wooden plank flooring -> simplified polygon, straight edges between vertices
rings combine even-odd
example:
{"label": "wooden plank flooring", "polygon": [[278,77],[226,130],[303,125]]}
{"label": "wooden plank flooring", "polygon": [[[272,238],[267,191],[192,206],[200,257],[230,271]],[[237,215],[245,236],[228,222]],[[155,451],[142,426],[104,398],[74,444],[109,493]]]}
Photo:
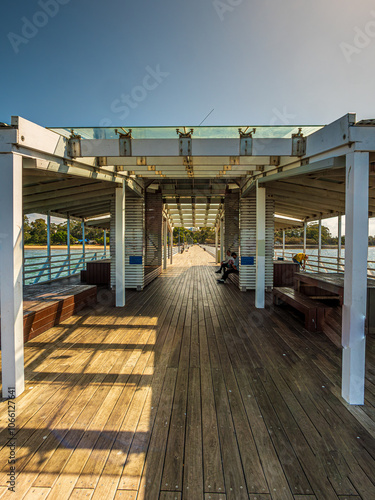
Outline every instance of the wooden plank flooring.
{"label": "wooden plank flooring", "polygon": [[[110,298],[104,291],[97,305],[86,309],[27,343],[25,348],[26,390],[16,401],[16,498],[150,500],[256,500],[375,499],[375,345],[373,336],[368,337],[367,354],[366,404],[362,407],[348,406],[340,398],[341,353],[337,340],[337,314],[326,334],[311,334],[304,329],[302,320],[286,308],[274,307],[270,296],[265,310],[254,310],[254,293],[241,293],[233,284],[217,285],[213,257],[196,246],[182,254],[173,256],[174,263],[142,292],[127,292],[127,306],[121,310],[109,306]],[[0,498],[15,498],[7,489],[8,458],[7,401],[0,404]]]}

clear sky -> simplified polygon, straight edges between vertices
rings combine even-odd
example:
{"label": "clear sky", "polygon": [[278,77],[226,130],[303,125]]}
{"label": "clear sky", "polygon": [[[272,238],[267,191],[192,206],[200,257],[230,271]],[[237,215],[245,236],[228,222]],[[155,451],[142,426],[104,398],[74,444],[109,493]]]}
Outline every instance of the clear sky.
{"label": "clear sky", "polygon": [[158,2],[148,0],[2,0],[0,23],[1,72],[0,89],[0,121],[9,122],[11,115],[20,115],[44,126],[77,126],[118,125],[122,126],[175,125],[197,125],[212,111],[204,123],[210,125],[326,124],[349,112],[356,112],[358,119],[375,118],[374,82],[375,72],[375,4],[372,0],[165,0]]}

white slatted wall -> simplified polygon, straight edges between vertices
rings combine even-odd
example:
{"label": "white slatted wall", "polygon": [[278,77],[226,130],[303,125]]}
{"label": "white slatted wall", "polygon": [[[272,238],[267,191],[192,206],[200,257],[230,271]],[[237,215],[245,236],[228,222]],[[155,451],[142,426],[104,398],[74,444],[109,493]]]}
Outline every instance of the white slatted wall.
{"label": "white slatted wall", "polygon": [[[133,196],[132,194],[127,192],[125,206],[125,284],[126,288],[134,288],[139,290],[143,289],[144,283],[144,202],[142,198]],[[115,288],[116,281],[115,260],[115,201],[111,200],[110,238],[111,268],[111,287]],[[142,264],[129,264],[130,257],[142,257]]]}
{"label": "white slatted wall", "polygon": [[[241,243],[240,254],[240,288],[243,290],[255,290],[256,286],[256,201],[255,196],[242,198],[240,204],[240,239]],[[274,201],[270,199],[266,199],[266,288],[271,289],[273,286],[273,266],[274,244]],[[241,265],[242,257],[253,257],[253,265]]]}
{"label": "white slatted wall", "polygon": [[[144,200],[137,196],[126,195],[125,220],[125,276],[126,288],[134,288],[138,290],[142,290],[144,286],[144,264],[145,260],[144,243],[144,230],[145,226],[144,207]],[[139,258],[139,263],[132,262],[135,258]]]}

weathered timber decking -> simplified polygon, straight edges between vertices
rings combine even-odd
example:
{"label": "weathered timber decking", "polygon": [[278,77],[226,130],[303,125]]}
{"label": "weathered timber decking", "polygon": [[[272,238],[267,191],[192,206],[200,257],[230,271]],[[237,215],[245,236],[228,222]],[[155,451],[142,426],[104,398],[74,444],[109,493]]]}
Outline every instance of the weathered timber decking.
{"label": "weathered timber decking", "polygon": [[127,293],[127,306],[121,310],[108,306],[110,299],[103,292],[96,307],[84,310],[26,344],[25,351],[27,390],[16,401],[16,442],[17,464],[16,496],[6,491],[9,450],[7,446],[7,401],[0,404],[0,465],[0,498],[99,499],[148,499],[237,500],[296,499],[375,499],[375,358],[373,337],[368,338],[366,406],[350,407],[340,398],[341,352],[324,334],[308,334],[299,318],[285,308],[273,307],[270,293],[266,310],[254,310],[254,294],[240,292],[233,284],[217,285],[212,256],[195,246],[183,254],[174,256],[174,264],[142,292]]}

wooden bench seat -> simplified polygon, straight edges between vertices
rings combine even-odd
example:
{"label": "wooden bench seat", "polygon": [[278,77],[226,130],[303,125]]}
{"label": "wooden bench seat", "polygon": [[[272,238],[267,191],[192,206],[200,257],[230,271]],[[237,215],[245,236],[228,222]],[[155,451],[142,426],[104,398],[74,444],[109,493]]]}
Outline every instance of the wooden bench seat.
{"label": "wooden bench seat", "polygon": [[278,305],[282,302],[290,305],[305,316],[305,328],[310,332],[322,331],[323,322],[324,320],[325,310],[329,308],[329,306],[316,301],[297,291],[292,288],[286,287],[275,287],[273,290],[273,300],[275,305]]}

